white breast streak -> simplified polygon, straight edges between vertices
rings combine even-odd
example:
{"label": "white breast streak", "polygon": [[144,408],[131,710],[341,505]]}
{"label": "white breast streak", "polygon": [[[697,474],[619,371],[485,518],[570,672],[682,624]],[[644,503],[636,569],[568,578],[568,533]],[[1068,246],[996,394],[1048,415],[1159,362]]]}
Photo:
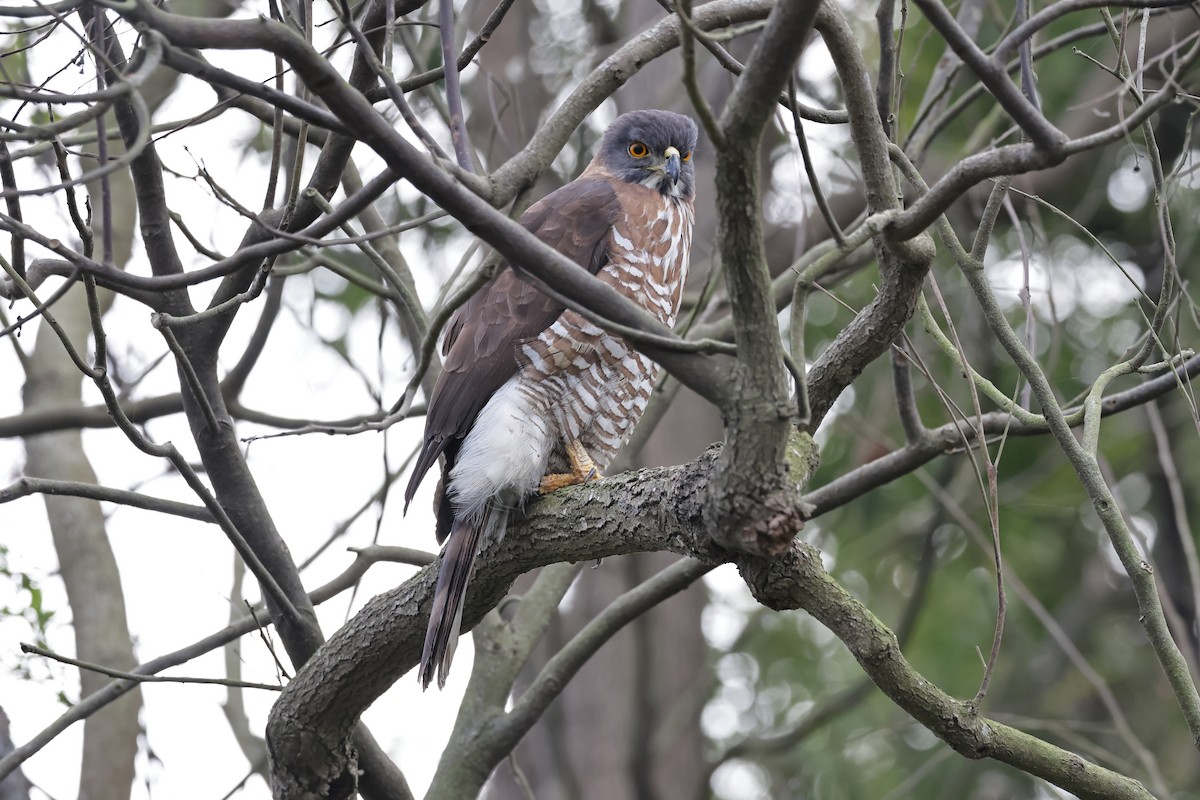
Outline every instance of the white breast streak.
{"label": "white breast streak", "polygon": [[536,489],[546,469],[553,441],[552,432],[548,430],[544,409],[521,384],[522,372],[507,381],[485,404],[463,443],[450,476],[449,496],[457,513],[481,513],[487,500],[497,495],[510,495],[510,502],[517,502]]}

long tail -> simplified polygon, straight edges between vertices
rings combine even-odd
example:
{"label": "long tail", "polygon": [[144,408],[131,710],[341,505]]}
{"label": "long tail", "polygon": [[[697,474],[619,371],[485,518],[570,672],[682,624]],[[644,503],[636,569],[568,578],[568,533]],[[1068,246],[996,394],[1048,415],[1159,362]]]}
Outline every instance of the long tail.
{"label": "long tail", "polygon": [[444,687],[460,632],[466,586],[470,579],[483,534],[497,533],[502,536],[507,523],[508,510],[489,503],[482,515],[469,515],[454,520],[445,547],[440,567],[418,675],[422,687],[427,689],[432,680],[436,667],[438,688]]}

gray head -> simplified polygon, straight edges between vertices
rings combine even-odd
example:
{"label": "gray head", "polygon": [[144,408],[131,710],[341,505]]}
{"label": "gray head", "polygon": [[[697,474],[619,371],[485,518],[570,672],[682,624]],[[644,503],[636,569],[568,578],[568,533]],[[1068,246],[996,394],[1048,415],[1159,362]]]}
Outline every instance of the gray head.
{"label": "gray head", "polygon": [[648,186],[668,195],[685,199],[694,198],[695,178],[692,156],[697,142],[698,133],[696,125],[690,118],[673,112],[660,110],[643,110],[622,114],[605,131],[597,158],[609,172],[624,181]]}

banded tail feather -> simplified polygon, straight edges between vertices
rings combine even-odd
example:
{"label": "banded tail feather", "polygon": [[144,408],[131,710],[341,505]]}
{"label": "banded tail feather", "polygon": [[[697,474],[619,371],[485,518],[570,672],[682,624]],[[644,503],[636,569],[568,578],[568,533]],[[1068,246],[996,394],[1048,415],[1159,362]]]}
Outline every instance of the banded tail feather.
{"label": "banded tail feather", "polygon": [[508,509],[490,502],[482,513],[456,518],[453,522],[442,557],[417,678],[424,690],[432,683],[436,669],[438,689],[444,688],[460,633],[466,588],[473,574],[475,561],[482,543],[490,538],[501,539],[507,526]]}

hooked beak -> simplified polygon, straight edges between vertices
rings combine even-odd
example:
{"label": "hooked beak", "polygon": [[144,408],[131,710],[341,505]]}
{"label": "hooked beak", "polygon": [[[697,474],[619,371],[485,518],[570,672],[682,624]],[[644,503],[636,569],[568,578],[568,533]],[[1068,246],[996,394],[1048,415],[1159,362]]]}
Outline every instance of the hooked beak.
{"label": "hooked beak", "polygon": [[677,184],[680,176],[681,166],[681,160],[679,150],[673,146],[668,146],[664,152],[667,157],[665,168],[666,173],[670,178],[673,184]]}

